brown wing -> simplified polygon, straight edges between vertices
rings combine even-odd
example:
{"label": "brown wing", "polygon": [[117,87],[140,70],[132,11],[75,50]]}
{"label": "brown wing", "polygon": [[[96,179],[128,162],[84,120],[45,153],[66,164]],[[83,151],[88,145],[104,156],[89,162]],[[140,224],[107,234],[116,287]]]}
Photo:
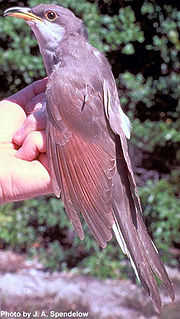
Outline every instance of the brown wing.
{"label": "brown wing", "polygon": [[[74,81],[69,77],[60,75],[61,81],[60,83],[58,71],[53,77],[53,83],[50,81],[47,92],[47,107],[48,115],[47,136],[48,154],[53,183],[54,190],[57,196],[61,192],[64,203],[68,214],[80,238],[84,237],[79,218],[79,212],[81,212],[96,239],[101,246],[105,247],[107,242],[112,236],[112,229],[113,220],[111,210],[112,181],[115,171],[115,153],[113,153],[113,143],[106,129],[107,123],[104,116],[102,101],[100,101],[98,93],[94,94],[93,88],[76,78],[74,73]],[[106,138],[108,142],[106,145]]]}
{"label": "brown wing", "polygon": [[[66,143],[61,144],[63,137],[59,135],[59,141],[54,141],[54,135],[58,133],[56,129],[49,121],[48,126],[48,132],[49,146],[51,146],[51,151],[50,160],[52,167],[53,172],[54,170],[55,185],[58,184],[62,192],[62,196],[66,210],[80,238],[83,240],[84,236],[79,217],[79,212],[81,212],[97,241],[102,247],[106,247],[106,242],[110,240],[112,236],[111,230],[113,222],[111,212],[112,178],[114,174],[115,162],[102,148],[100,144],[91,144],[86,142],[82,139],[72,134]],[[62,177],[59,183],[59,175]]]}

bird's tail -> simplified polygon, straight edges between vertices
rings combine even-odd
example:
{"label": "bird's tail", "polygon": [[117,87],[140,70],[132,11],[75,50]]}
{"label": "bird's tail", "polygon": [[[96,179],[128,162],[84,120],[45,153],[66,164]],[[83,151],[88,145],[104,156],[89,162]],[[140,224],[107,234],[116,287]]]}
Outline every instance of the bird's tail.
{"label": "bird's tail", "polygon": [[126,157],[127,145],[122,145],[119,138],[116,141],[117,165],[117,171],[114,182],[113,191],[113,213],[115,222],[113,226],[113,231],[122,250],[129,258],[137,276],[148,293],[153,303],[155,309],[158,313],[162,306],[162,304],[155,276],[156,274],[166,287],[173,302],[174,299],[174,293],[172,285],[157,250],[148,234],[142,218],[140,203],[133,175],[132,169],[130,165],[129,158],[127,160]]}

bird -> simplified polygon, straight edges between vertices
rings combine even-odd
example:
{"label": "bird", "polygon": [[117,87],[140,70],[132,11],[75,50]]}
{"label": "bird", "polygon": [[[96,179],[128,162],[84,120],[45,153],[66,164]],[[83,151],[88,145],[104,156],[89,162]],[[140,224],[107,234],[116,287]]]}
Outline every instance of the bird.
{"label": "bird", "polygon": [[115,80],[109,63],[105,56],[88,42],[88,33],[82,20],[75,16],[73,12],[68,9],[58,5],[49,4],[41,4],[33,8],[21,7],[13,7],[5,10],[4,15],[24,19],[31,28],[37,40],[48,78],[48,83],[46,89],[46,102],[47,124],[46,128],[47,148],[47,154],[54,195],[62,198],[68,216],[80,239],[84,240],[84,232],[81,224],[80,215],[82,215],[99,245],[104,248],[114,235],[120,247],[130,260],[135,272],[151,299],[156,312],[160,312],[162,303],[157,283],[156,276],[161,280],[166,287],[170,298],[174,301],[174,292],[173,287],[159,254],[147,231],[143,218],[143,214],[128,149],[127,141],[130,137],[131,123],[121,108]]}

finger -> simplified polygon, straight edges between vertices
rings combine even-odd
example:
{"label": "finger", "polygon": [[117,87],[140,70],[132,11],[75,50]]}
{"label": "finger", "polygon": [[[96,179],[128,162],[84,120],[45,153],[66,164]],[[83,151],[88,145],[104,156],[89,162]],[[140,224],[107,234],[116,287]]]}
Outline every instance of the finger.
{"label": "finger", "polygon": [[27,114],[31,113],[36,110],[41,109],[43,106],[44,108],[45,100],[45,93],[43,93],[45,92],[41,93],[36,96],[28,102],[27,101],[26,108],[26,112]]}
{"label": "finger", "polygon": [[12,136],[18,129],[18,128],[22,126],[26,118],[26,115],[23,109],[19,106],[6,100],[2,100],[0,103],[0,143],[5,143],[12,142]]}
{"label": "finger", "polygon": [[23,108],[26,109],[26,105],[28,101],[32,99],[37,95],[41,93],[45,92],[46,88],[47,80],[49,79],[45,78],[44,79],[34,82],[25,88],[21,90],[17,93],[7,98],[6,100],[13,102],[19,105]]}
{"label": "finger", "polygon": [[[20,162],[16,165],[16,169],[12,168],[11,176],[9,185],[8,180],[6,175],[5,181],[2,185],[2,197],[0,193],[0,204],[8,202],[13,202],[19,200],[24,200],[36,197],[37,196],[49,194],[53,192],[51,182],[51,177],[49,171],[46,167],[46,155],[41,153],[40,159],[32,161],[24,161],[19,159],[15,159]],[[13,189],[11,190],[12,185]]]}
{"label": "finger", "polygon": [[[46,158],[45,154],[41,154],[41,161],[37,160],[29,162],[27,162],[26,171],[24,171],[21,175],[21,179],[19,187],[19,189],[23,189],[24,183],[26,183],[26,187],[24,187],[24,191],[23,194],[19,195],[18,201],[19,200],[23,200],[33,198],[37,196],[43,195],[52,194],[53,192],[51,181],[51,177],[48,170],[46,168],[44,164],[45,161],[46,163]],[[21,184],[22,181],[22,186]]]}
{"label": "finger", "polygon": [[34,131],[36,132],[31,132],[25,139],[21,148],[16,152],[15,156],[20,159],[26,160],[27,161],[31,161],[37,158],[40,152],[41,153],[45,153],[46,151],[46,135],[45,131]]}
{"label": "finger", "polygon": [[24,140],[31,132],[36,131],[45,130],[46,126],[46,120],[47,122],[46,113],[45,107],[40,109],[27,116],[23,124],[23,126],[18,129],[13,136],[13,142],[16,144],[21,146],[22,145]]}
{"label": "finger", "polygon": [[48,80],[48,77],[47,76],[46,78],[36,81],[31,84],[32,86],[32,88],[34,96],[35,96],[45,91]]}

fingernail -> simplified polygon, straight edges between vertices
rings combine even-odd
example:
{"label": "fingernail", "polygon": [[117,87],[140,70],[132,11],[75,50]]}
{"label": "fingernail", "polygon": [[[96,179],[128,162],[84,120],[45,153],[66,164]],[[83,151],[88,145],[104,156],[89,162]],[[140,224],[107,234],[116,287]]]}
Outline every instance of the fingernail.
{"label": "fingernail", "polygon": [[19,145],[20,143],[20,146],[23,139],[24,131],[23,127],[19,129],[13,134],[13,140]]}
{"label": "fingernail", "polygon": [[21,149],[21,148],[15,153],[15,157],[20,158],[21,158],[21,152],[22,154]]}

